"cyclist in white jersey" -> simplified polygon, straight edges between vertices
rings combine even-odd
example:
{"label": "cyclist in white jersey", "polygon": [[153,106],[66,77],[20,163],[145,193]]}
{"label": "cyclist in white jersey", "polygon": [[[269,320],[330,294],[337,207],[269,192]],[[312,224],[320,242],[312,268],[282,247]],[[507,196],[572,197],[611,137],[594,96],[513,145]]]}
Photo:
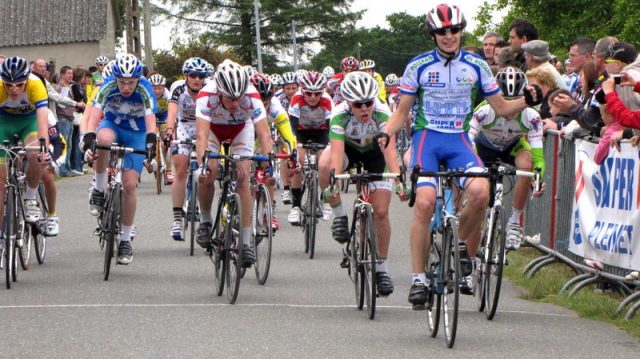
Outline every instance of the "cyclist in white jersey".
{"label": "cyclist in white jersey", "polygon": [[[275,94],[275,96],[280,102],[286,111],[288,111],[293,97],[299,89],[297,74],[294,72],[287,72],[282,75],[282,89]],[[289,170],[286,161],[281,161],[280,174],[283,185],[283,190],[281,197],[283,204],[292,204],[292,199],[290,187]]]}
{"label": "cyclist in white jersey", "polygon": [[[500,116],[510,116],[521,111],[529,105],[534,105],[540,101],[540,90],[529,87],[525,90],[525,99],[506,101],[502,95],[487,63],[476,55],[461,50],[461,40],[466,21],[459,6],[445,4],[438,5],[427,13],[426,29],[437,45],[437,49],[413,58],[407,66],[400,86],[402,95],[398,108],[393,114],[384,131],[388,134],[395,134],[403,124],[417,98],[416,110],[413,116],[411,165],[419,165],[423,170],[437,171],[441,162],[448,168],[463,168],[467,171],[482,171],[483,164],[474,152],[464,125],[471,119],[475,94],[481,93]],[[432,180],[419,181],[416,196],[416,206],[410,230],[410,243],[413,274],[409,300],[418,309],[427,302],[429,295],[426,276],[424,272],[425,256],[431,245],[429,227],[435,204],[435,184]],[[467,205],[460,213],[459,237],[466,242],[469,256],[475,257],[480,238],[480,230],[484,217],[488,203],[488,182],[480,178],[461,182],[457,185],[466,193]],[[465,283],[466,291],[471,291],[477,279],[476,261],[472,261],[471,270]]]}

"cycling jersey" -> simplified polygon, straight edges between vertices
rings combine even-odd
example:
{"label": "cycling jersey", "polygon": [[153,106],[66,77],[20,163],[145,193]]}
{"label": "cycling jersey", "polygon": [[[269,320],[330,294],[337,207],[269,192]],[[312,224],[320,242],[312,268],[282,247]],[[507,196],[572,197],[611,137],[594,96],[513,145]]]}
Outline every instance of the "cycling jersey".
{"label": "cycling jersey", "polygon": [[171,96],[169,92],[165,87],[163,94],[160,98],[157,98],[158,108],[157,112],[155,113],[156,119],[157,124],[163,124],[166,122],[168,115],[168,104]]}
{"label": "cycling jersey", "polygon": [[350,105],[344,102],[336,106],[332,114],[330,125],[329,139],[334,140],[343,141],[347,147],[350,147],[362,153],[374,150],[378,148],[377,144],[373,144],[373,137],[384,129],[390,116],[390,111],[387,105],[376,99],[373,113],[371,119],[364,123],[358,120],[351,111]]}
{"label": "cycling jersey", "polygon": [[291,105],[289,109],[289,115],[295,125],[296,131],[305,130],[326,130],[328,127],[328,122],[330,119],[333,105],[330,96],[323,92],[317,105],[312,107],[305,100],[302,91],[298,91],[293,97],[291,101]]}
{"label": "cycling jersey", "polygon": [[186,122],[194,125],[196,118],[196,100],[193,99],[185,82],[183,84],[176,87],[173,91],[171,97],[170,102],[174,103],[178,105],[178,110],[176,114],[176,121],[180,123]]}
{"label": "cycling jersey", "polygon": [[471,120],[473,107],[478,94],[488,97],[500,93],[499,88],[487,63],[478,56],[468,52],[462,51],[449,61],[441,57],[435,49],[433,51],[420,55],[411,60],[405,70],[400,85],[400,93],[417,96],[417,105],[412,124],[413,131],[417,131],[425,128],[441,132],[455,133],[464,132],[465,123]]}
{"label": "cycling jersey", "polygon": [[273,96],[270,101],[270,104],[267,110],[267,118],[270,125],[275,123],[275,126],[279,132],[282,138],[291,144],[292,148],[296,149],[296,138],[293,134],[289,121],[289,118],[285,110],[278,99]]}
{"label": "cycling jersey", "polygon": [[24,92],[16,99],[10,98],[3,81],[0,80],[0,116],[19,117],[27,117],[34,116],[38,108],[44,107],[48,107],[48,93],[43,83],[39,78],[32,74],[28,78],[24,88]]}
{"label": "cycling jersey", "polygon": [[379,73],[375,72],[374,71],[373,78],[375,79],[379,86],[379,91],[378,98],[379,98],[381,102],[385,103],[387,94],[386,89],[384,85],[384,81],[382,77]]}
{"label": "cycling jersey", "polygon": [[112,122],[117,126],[121,128],[138,132],[146,131],[145,116],[153,114],[157,108],[157,104],[151,88],[151,84],[144,78],[139,78],[139,84],[131,95],[127,97],[122,96],[118,87],[116,78],[110,77],[106,81],[99,89],[94,102],[94,107],[103,111],[106,121]]}
{"label": "cycling jersey", "polygon": [[341,94],[340,86],[345,75],[343,72],[335,74],[331,79],[328,79],[327,86],[330,86],[333,91],[333,96],[332,100],[335,105],[337,105],[343,102],[344,100]]}
{"label": "cycling jersey", "polygon": [[290,101],[286,95],[286,94],[282,88],[275,93],[274,97],[276,97],[279,101],[283,108],[288,111],[288,110],[290,106]]}

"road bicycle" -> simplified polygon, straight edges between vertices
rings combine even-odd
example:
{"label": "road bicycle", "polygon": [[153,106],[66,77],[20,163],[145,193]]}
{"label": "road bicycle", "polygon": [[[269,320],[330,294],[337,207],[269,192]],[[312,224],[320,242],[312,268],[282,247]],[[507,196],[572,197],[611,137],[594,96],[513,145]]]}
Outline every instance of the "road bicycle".
{"label": "road bicycle", "polygon": [[319,195],[318,178],[318,152],[324,149],[327,145],[311,142],[297,145],[307,150],[302,170],[303,174],[301,210],[302,216],[301,226],[304,233],[305,249],[305,253],[309,253],[309,258],[313,259],[315,250],[316,228],[319,217],[322,217],[322,206]]}
{"label": "road bicycle", "polygon": [[190,157],[189,155],[188,173],[185,190],[185,199],[183,205],[183,209],[185,216],[183,227],[183,234],[189,232],[189,252],[192,257],[194,255],[195,247],[195,241],[199,219],[198,188],[197,171],[199,167],[197,160],[197,156],[195,147],[196,145],[191,138],[186,140],[176,141],[172,141],[172,145],[179,145],[189,146]]}

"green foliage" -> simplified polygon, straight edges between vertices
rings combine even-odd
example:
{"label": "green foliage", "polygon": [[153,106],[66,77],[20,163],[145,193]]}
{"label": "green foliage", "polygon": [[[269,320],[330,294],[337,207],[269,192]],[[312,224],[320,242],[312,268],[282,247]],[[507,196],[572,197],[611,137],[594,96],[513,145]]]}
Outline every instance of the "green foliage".
{"label": "green foliage", "polygon": [[310,68],[321,69],[328,64],[339,72],[340,62],[347,55],[357,56],[358,44],[360,42],[360,59],[373,59],[376,63],[377,71],[383,75],[393,72],[401,76],[408,61],[412,58],[433,48],[435,44],[423,29],[423,16],[412,16],[405,13],[393,13],[386,18],[391,28],[385,29],[378,26],[372,29],[358,29],[342,35],[337,41],[326,47],[311,60]]}

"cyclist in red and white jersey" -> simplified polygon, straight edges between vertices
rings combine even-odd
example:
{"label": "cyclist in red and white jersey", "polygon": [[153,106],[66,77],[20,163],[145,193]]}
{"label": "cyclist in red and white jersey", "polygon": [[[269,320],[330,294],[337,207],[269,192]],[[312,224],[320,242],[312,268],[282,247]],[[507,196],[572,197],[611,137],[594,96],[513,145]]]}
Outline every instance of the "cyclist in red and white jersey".
{"label": "cyclist in red and white jersey", "polygon": [[[231,141],[230,152],[243,156],[252,155],[256,135],[262,144],[261,150],[264,155],[272,151],[272,146],[265,108],[257,91],[250,83],[247,74],[240,65],[226,58],[218,67],[213,80],[200,91],[196,103],[196,150],[200,163],[207,148],[217,152],[222,141]],[[208,160],[209,171],[199,175],[199,200],[201,219],[197,234],[197,243],[204,248],[210,244],[212,225],[212,215],[211,210],[214,193],[214,181],[217,175],[218,167],[218,160]],[[250,243],[251,235],[251,195],[249,191],[249,161],[240,161],[238,165],[238,184],[237,191],[240,196],[242,205],[242,220],[240,233],[243,244],[243,266],[247,267],[255,263],[255,254]]]}
{"label": "cyclist in red and white jersey", "polygon": [[341,64],[342,72],[334,75],[330,80],[331,88],[333,92],[333,104],[337,105],[344,101],[340,91],[340,86],[345,75],[349,73],[354,71],[358,71],[360,63],[355,57],[351,56],[347,56],[342,60]]}
{"label": "cyclist in red and white jersey", "polygon": [[[299,90],[298,78],[296,72],[286,72],[281,76],[282,80],[282,89],[276,92],[275,96],[280,102],[284,109],[288,111],[293,97]],[[283,204],[287,205],[292,203],[290,187],[289,169],[285,161],[281,161],[280,174],[283,185],[283,190],[281,197]]]}

